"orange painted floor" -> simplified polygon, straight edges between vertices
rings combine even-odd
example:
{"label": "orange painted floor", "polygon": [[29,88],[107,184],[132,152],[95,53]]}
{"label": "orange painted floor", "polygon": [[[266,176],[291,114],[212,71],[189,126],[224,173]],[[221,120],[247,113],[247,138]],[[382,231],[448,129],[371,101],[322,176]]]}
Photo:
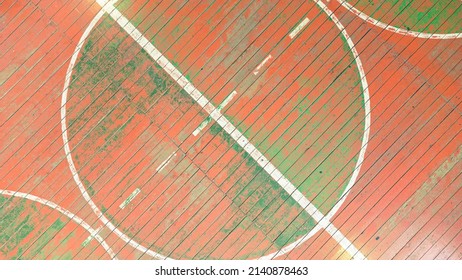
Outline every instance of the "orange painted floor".
{"label": "orange painted floor", "polygon": [[0,0],[0,259],[462,259],[462,2],[458,0],[435,1],[345,0],[280,1],[91,0]]}

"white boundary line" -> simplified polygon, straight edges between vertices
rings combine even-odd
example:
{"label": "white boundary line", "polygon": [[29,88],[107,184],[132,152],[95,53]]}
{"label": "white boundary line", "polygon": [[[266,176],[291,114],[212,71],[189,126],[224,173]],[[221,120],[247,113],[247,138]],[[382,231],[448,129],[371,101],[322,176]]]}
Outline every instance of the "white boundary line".
{"label": "white boundary line", "polygon": [[252,158],[296,200],[318,223],[316,227],[300,239],[278,251],[263,258],[270,256],[275,257],[286,253],[304,242],[322,227],[355,259],[365,259],[364,255],[334,226],[330,223],[329,218],[339,209],[351,187],[354,183],[359,172],[360,167],[363,161],[369,135],[370,119],[370,112],[368,86],[361,63],[351,40],[341,24],[322,2],[316,0],[317,4],[332,18],[345,37],[354,55],[361,77],[365,107],[365,131],[363,137],[362,146],[354,172],[340,200],[329,213],[325,216],[293,185],[250,142],[217,110],[167,59],[112,5],[115,1],[97,0],[102,9],[89,25],[80,39],[68,69],[62,97],[61,120],[65,153],[74,179],[83,195],[97,216],[105,224],[122,239],[136,249],[144,252],[154,257],[166,259],[166,257],[140,245],[118,230],[103,214],[94,203],[81,182],[71,156],[67,135],[66,120],[66,111],[67,91],[73,68],[79,52],[86,38],[102,16],[106,11],[165,71],[226,131],[245,151],[250,154]]}
{"label": "white boundary line", "polygon": [[211,103],[169,60],[146,39],[136,27],[132,24],[111,4],[107,4],[101,7],[152,57],[163,69],[170,76],[236,141],[236,143],[240,146],[294,199],[299,205],[325,229],[341,246],[355,258],[363,259],[365,258],[345,236],[326,219],[324,215],[277,169],[233,124],[214,107]]}
{"label": "white boundary line", "polygon": [[276,167],[225,117],[210,102],[173,64],[142,35],[140,31],[111,4],[101,0],[96,1],[102,6],[102,9],[108,13],[154,60],[158,64],[216,121],[264,170],[314,219],[355,259],[365,259],[364,255],[327,219]]}
{"label": "white boundary line", "polygon": [[[92,20],[82,35],[71,58],[67,71],[62,95],[61,110],[61,127],[65,153],[73,178],[82,194],[83,197],[87,202],[100,221],[125,242],[140,251],[147,254],[152,257],[160,259],[171,259],[163,255],[155,252],[141,245],[122,232],[108,219],[104,215],[99,208],[95,205],[80,179],[76,168],[72,158],[71,151],[68,140],[66,118],[66,107],[68,90],[72,74],[72,71],[83,44],[93,28],[106,12],[102,9]],[[108,3],[106,4],[111,5],[117,1],[114,0],[110,1],[104,1]]]}
{"label": "white boundary line", "polygon": [[290,39],[292,39],[297,36],[297,35],[309,22],[310,21],[308,17],[306,17],[298,26],[294,28],[294,29],[289,35]]}
{"label": "white boundary line", "polygon": [[337,0],[344,8],[351,12],[365,21],[371,24],[387,30],[396,33],[406,36],[411,36],[419,38],[434,39],[451,39],[462,38],[462,33],[457,33],[439,34],[437,33],[433,34],[431,33],[417,32],[400,28],[386,24],[371,17],[359,10],[354,7],[350,4],[345,1],[347,0]]}
{"label": "white boundary line", "polygon": [[[346,187],[341,196],[341,198],[334,206],[325,217],[326,219],[330,221],[344,203],[359,174],[364,159],[368,144],[370,132],[371,119],[370,102],[368,84],[362,63],[354,44],[343,25],[328,7],[320,0],[315,0],[317,4],[332,20],[346,40],[349,47],[352,53],[360,75],[362,90],[363,88],[364,110],[364,130],[360,152],[355,167],[354,171]],[[323,226],[318,223],[312,230],[294,242],[286,246],[277,252],[268,255],[259,259],[272,259],[283,255],[289,252],[305,242],[311,237],[315,235]],[[361,259],[366,257],[358,251],[361,254],[356,258]]]}
{"label": "white boundary line", "polygon": [[48,200],[35,196],[31,194],[19,192],[8,190],[0,189],[0,195],[16,197],[27,199],[35,202],[40,203],[51,208],[51,209],[56,210],[67,217],[72,220],[76,223],[81,226],[93,236],[97,240],[110,256],[111,258],[115,260],[117,259],[115,254],[110,247],[99,234],[99,230],[95,230],[82,219],[76,215],[54,203]]}

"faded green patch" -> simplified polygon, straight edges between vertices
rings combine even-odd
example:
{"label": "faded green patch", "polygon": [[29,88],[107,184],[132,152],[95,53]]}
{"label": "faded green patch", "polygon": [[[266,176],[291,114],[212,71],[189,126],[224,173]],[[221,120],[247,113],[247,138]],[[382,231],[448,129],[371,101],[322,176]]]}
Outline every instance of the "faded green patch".
{"label": "faded green patch", "polygon": [[[237,192],[232,198],[234,204],[238,207],[245,205],[249,212],[247,214],[252,222],[252,227],[266,235],[270,233],[277,236],[274,242],[280,248],[294,241],[306,233],[313,228],[315,223],[309,215],[301,209],[299,205],[252,157],[224,131],[222,127],[214,123],[209,130],[212,135],[217,135],[235,150],[243,159],[248,170],[253,178],[249,181],[238,180],[235,186]],[[278,211],[290,211],[286,213],[298,208],[297,213],[300,213],[289,229],[284,227],[293,221],[286,219],[282,221],[273,216]],[[242,226],[239,221],[234,221],[231,225],[224,227],[220,232],[227,233],[238,226]],[[229,179],[236,174],[239,164],[230,167],[227,171]]]}
{"label": "faded green patch", "polygon": [[425,0],[421,1],[409,0],[366,0],[352,1],[348,1],[362,12],[386,24],[407,30],[430,33],[458,33],[462,32],[462,26],[460,22],[462,14],[462,6],[459,0]]}
{"label": "faded green patch", "polygon": [[[50,227],[46,229],[34,243],[34,244],[30,250],[29,248],[30,254],[28,254],[31,258],[40,259],[44,259],[51,253],[52,255],[56,248],[50,248],[50,251],[44,249],[64,227],[67,223],[58,218]],[[62,240],[64,241],[59,245],[65,247],[66,245],[66,240]],[[71,235],[73,234],[75,233],[71,233]]]}
{"label": "faded green patch", "polygon": [[[0,251],[6,255],[16,250],[15,254],[10,258],[15,260],[20,259],[43,259],[54,252],[57,248],[51,248],[50,251],[44,249],[64,227],[69,220],[64,221],[58,218],[50,225],[46,223],[38,227],[39,217],[41,217],[34,202],[30,202],[24,199],[15,198],[8,200],[4,197],[0,197],[0,202],[3,205],[0,211],[2,217],[0,220],[0,244],[2,244]],[[71,233],[66,239],[60,242],[62,247],[66,248],[68,239],[75,233]],[[31,214],[24,215],[32,211],[29,210],[33,210]],[[30,235],[34,232],[34,236]]]}
{"label": "faded green patch", "polygon": [[[26,200],[11,199],[1,196],[0,201],[2,207],[0,210],[1,215],[0,224],[0,244],[4,244],[0,248],[1,253],[7,254],[15,248],[17,248],[23,241],[34,229],[34,225],[31,221],[31,215],[28,215],[22,218],[21,216],[25,210]],[[14,257],[18,258],[20,255]]]}
{"label": "faded green patch", "polygon": [[402,205],[394,215],[388,219],[386,224],[386,228],[396,226],[403,218],[408,217],[411,211],[418,213],[425,211],[430,206],[433,215],[440,209],[441,205],[436,204],[430,205],[427,203],[420,202],[432,191],[442,178],[444,178],[454,167],[458,163],[462,160],[462,146],[459,146],[456,152],[447,159],[437,168],[430,174],[428,178],[416,192],[408,199]]}
{"label": "faded green patch", "polygon": [[6,68],[1,71],[0,72],[0,86],[1,86],[20,68],[20,65],[11,63],[7,65]]}
{"label": "faded green patch", "polygon": [[111,222],[112,223],[116,226],[120,226],[120,222],[117,221],[114,216],[113,216],[106,210],[108,210],[103,204],[100,208],[103,214],[105,214]]}
{"label": "faded green patch", "polygon": [[244,152],[244,149],[238,144],[234,140],[228,133],[224,131],[222,127],[218,124],[217,123],[213,123],[210,128],[209,130],[212,135],[218,136],[222,139],[228,144],[237,152],[239,153]]}

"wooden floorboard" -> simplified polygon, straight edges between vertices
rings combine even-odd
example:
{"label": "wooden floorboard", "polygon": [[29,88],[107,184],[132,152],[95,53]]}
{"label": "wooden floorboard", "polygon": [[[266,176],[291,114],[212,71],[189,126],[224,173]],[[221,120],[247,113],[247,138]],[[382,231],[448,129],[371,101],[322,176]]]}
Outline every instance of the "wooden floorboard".
{"label": "wooden floorboard", "polygon": [[462,145],[462,1],[393,1],[337,0],[315,1],[127,0],[109,1],[45,0],[21,1],[0,0],[0,225],[0,259],[258,259],[461,259]]}

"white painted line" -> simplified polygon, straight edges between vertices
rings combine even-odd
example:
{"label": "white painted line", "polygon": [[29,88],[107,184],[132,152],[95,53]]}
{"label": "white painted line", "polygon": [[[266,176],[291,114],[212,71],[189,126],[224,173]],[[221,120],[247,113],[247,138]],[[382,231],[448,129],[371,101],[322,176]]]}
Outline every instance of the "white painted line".
{"label": "white painted line", "polygon": [[442,33],[432,33],[418,32],[410,30],[406,30],[401,28],[389,25],[375,19],[366,14],[352,6],[352,5],[348,3],[344,0],[337,0],[343,7],[357,16],[363,20],[373,25],[392,32],[406,36],[410,36],[419,38],[434,39],[453,39],[462,38],[462,33],[450,33],[446,34]]}
{"label": "white painted line", "polygon": [[254,75],[256,75],[260,72],[259,71],[264,65],[265,64],[272,58],[272,56],[270,53],[256,68],[253,72]]}
{"label": "white painted line", "polygon": [[166,167],[171,160],[176,154],[176,152],[173,153],[165,160],[157,167],[156,172],[159,172]]}
{"label": "white painted line", "polygon": [[[92,20],[81,36],[72,56],[67,70],[63,87],[61,106],[61,127],[64,146],[64,151],[74,180],[82,195],[98,218],[110,231],[114,233],[125,242],[137,250],[144,254],[144,253],[154,258],[171,260],[172,259],[143,246],[135,241],[117,228],[103,213],[94,202],[80,179],[78,172],[73,161],[67,133],[66,114],[66,110],[67,96],[72,75],[72,72],[81,49],[90,33],[106,12],[103,8]],[[112,4],[116,2],[115,0],[107,1],[100,0],[96,2],[100,5],[113,9]]]}
{"label": "white painted line", "polygon": [[140,192],[140,189],[138,188],[136,188],[119,206],[120,209],[124,209]]}
{"label": "white painted line", "polygon": [[[212,120],[212,118],[211,117],[207,117],[194,131],[192,134],[194,135],[192,136],[197,136]],[[233,91],[230,95],[226,97],[224,101],[218,106],[217,105],[217,110],[220,110],[226,106],[233,98],[237,93],[236,91]]]}
{"label": "white painted line", "polygon": [[193,136],[197,136],[212,120],[212,118],[211,117],[207,117],[193,132]]}
{"label": "white painted line", "polygon": [[292,39],[297,36],[298,33],[309,23],[309,19],[307,18],[305,18],[298,26],[294,28],[292,32],[289,35],[290,39]]}
{"label": "white painted line", "polygon": [[229,95],[225,98],[225,100],[216,108],[219,110],[220,110],[226,106],[234,97],[237,93],[238,92],[234,91]]}
{"label": "white painted line", "polygon": [[[329,16],[340,31],[342,36],[344,37],[351,51],[358,69],[361,80],[361,86],[363,90],[364,108],[364,131],[359,155],[352,175],[347,186],[343,192],[340,199],[329,212],[325,217],[327,220],[331,220],[338,211],[346,199],[348,194],[355,183],[361,169],[362,164],[364,160],[368,144],[370,132],[371,119],[370,100],[367,80],[361,60],[354,44],[343,25],[330,9],[320,0],[315,0],[316,4]],[[307,241],[310,237],[314,236],[323,226],[319,222],[313,229],[294,242],[286,246],[277,252],[269,254],[259,259],[273,259],[283,255],[291,251],[295,248]],[[357,248],[345,249],[345,243],[341,246],[355,259],[365,259],[365,256],[359,251],[355,252]]]}
{"label": "white painted line", "polygon": [[[61,107],[61,126],[64,149],[72,176],[84,198],[101,221],[114,233],[125,242],[137,250],[155,258],[164,259],[171,259],[150,249],[145,247],[133,240],[121,231],[105,216],[94,202],[86,190],[84,185],[80,179],[78,172],[73,161],[67,133],[66,114],[66,107],[68,90],[74,66],[83,44],[91,31],[104,14],[107,9],[115,9],[111,4],[117,1],[104,1],[100,0],[96,2],[104,8],[94,17],[81,36],[72,56],[67,70],[62,94]],[[364,158],[365,153],[367,149],[370,131],[370,119],[371,121],[369,90],[362,63],[355,48],[354,44],[343,26],[333,13],[320,1],[316,0],[317,5],[330,17],[346,39],[349,46],[352,52],[359,71],[363,93],[365,112],[364,119],[365,117],[364,131],[360,153],[353,173],[347,186],[342,194],[341,198],[326,216],[326,220],[330,220],[334,216],[346,199],[359,174]],[[262,257],[262,259],[271,259],[285,254],[296,248],[305,242],[323,227],[318,223],[315,227],[306,234],[287,246],[276,252]],[[213,107],[204,101],[204,99],[195,100],[200,104],[208,110]],[[190,90],[195,88],[187,84],[186,85]],[[184,83],[185,78],[178,82]],[[233,131],[232,135],[236,135]],[[355,254],[355,258],[359,257]],[[210,114],[215,116],[217,114]]]}
{"label": "white painted line", "polygon": [[[175,66],[138,31],[134,25],[109,3],[102,5],[102,9],[108,13],[154,60],[158,64],[221,126],[267,173],[275,180],[276,180],[283,189],[311,216],[348,252],[356,259],[365,259],[364,255],[320,212],[281,172],[273,172],[278,169],[262,154],[250,142],[235,126],[213,106],[209,101]],[[102,1],[98,0],[98,3]]]}
{"label": "white painted line", "polygon": [[90,236],[85,240],[84,241],[82,244],[83,247],[86,247],[96,235],[97,233],[98,235],[101,230],[102,230],[103,226],[99,226],[101,227],[97,228],[95,233],[90,234]]}
{"label": "white painted line", "polygon": [[56,210],[67,217],[72,220],[76,223],[81,226],[93,236],[102,246],[110,256],[113,259],[117,259],[115,254],[110,247],[98,233],[98,231],[94,229],[82,219],[76,215],[54,203],[48,200],[35,196],[31,194],[14,191],[0,189],[0,195],[24,198],[44,205],[51,208],[51,209]]}

